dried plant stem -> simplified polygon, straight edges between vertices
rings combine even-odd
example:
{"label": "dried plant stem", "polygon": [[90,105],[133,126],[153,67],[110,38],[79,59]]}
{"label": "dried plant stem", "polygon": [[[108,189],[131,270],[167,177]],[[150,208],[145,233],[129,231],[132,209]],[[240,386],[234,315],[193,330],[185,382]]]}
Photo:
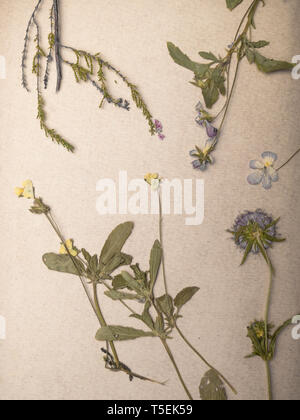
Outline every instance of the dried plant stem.
{"label": "dried plant stem", "polygon": [[59,23],[60,25],[59,16],[59,0],[53,0],[54,20],[55,42],[55,55],[56,63],[57,75],[57,79],[56,91],[57,93],[60,89],[62,80],[62,64],[60,52],[60,28]]}
{"label": "dried plant stem", "polygon": [[[98,298],[97,287],[97,283],[93,282],[93,286],[94,298],[95,305],[98,316],[98,318],[100,321],[101,328],[102,327],[106,327],[107,325],[102,312],[100,306]],[[113,342],[108,342],[109,345],[113,354],[114,360],[116,364],[116,367],[119,368],[120,364],[119,358],[114,344]]]}
{"label": "dried plant stem", "polygon": [[[94,311],[101,326],[107,326],[100,307],[97,294],[97,288],[94,284],[94,301],[90,294],[87,286],[85,281],[80,274],[80,270],[77,265],[76,261],[70,253],[65,240],[54,220],[52,217],[51,213],[45,213],[45,215],[50,224],[59,238],[62,244],[64,244],[65,248],[77,271],[83,287],[85,292]],[[109,343],[113,354],[116,365],[118,368],[120,363],[114,343]]]}
{"label": "dried plant stem", "polygon": [[193,400],[193,398],[186,385],[179,369],[172,353],[170,348],[167,343],[166,340],[162,339],[161,340],[161,341],[172,363],[176,371],[180,381],[189,399],[189,400]]}
{"label": "dried plant stem", "polygon": [[160,242],[162,249],[162,266],[164,285],[166,294],[168,294],[168,289],[166,275],[165,259],[163,241],[163,223],[162,204],[160,189],[158,193],[159,201],[159,232]]}
{"label": "dried plant stem", "polygon": [[277,170],[278,171],[280,170],[288,164],[294,157],[300,153],[300,148],[284,163],[284,164],[280,166]]}
{"label": "dried plant stem", "polygon": [[[266,305],[265,312],[265,349],[267,357],[268,358],[269,352],[269,338],[268,334],[269,316],[271,303],[271,299],[273,280],[273,268],[270,260],[268,256],[268,264],[270,272],[270,276],[268,289]],[[268,391],[268,396],[269,400],[273,400],[272,384],[271,377],[270,361],[267,359],[266,362],[267,381]]]}
{"label": "dried plant stem", "polygon": [[230,387],[233,392],[233,393],[237,395],[237,391],[235,389],[226,378],[205,359],[189,341],[185,336],[176,323],[175,326],[175,327],[177,331],[181,337],[185,342],[200,359],[206,364],[208,368],[214,370],[220,378],[222,378],[226,384]]}

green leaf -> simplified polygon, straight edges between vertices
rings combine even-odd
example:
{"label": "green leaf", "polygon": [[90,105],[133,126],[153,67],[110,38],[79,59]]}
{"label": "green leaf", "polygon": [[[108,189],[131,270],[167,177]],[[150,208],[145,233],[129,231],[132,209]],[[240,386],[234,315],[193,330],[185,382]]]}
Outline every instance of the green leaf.
{"label": "green leaf", "polygon": [[171,318],[173,315],[174,311],[173,298],[170,296],[166,294],[156,299],[156,301],[160,310],[169,318]]}
{"label": "green leaf", "polygon": [[142,315],[136,314],[134,314],[130,315],[130,317],[138,319],[143,322],[152,330],[154,329],[154,323],[150,313],[150,309],[151,305],[149,302],[146,302]]}
{"label": "green leaf", "polygon": [[102,250],[100,257],[100,262],[103,267],[108,264],[115,255],[120,253],[124,245],[131,234],[135,225],[131,222],[127,222],[119,225],[115,228],[109,236]]}
{"label": "green leaf", "polygon": [[206,85],[202,90],[203,95],[205,102],[206,105],[208,109],[211,109],[216,102],[218,101],[219,97],[219,91],[214,81],[212,80],[208,80]]}
{"label": "green leaf", "polygon": [[202,78],[210,66],[206,64],[197,63],[193,61],[176,46],[173,43],[169,42],[167,44],[169,52],[175,63],[194,72],[199,78]]}
{"label": "green leaf", "polygon": [[117,301],[120,300],[137,300],[141,298],[139,296],[135,294],[125,293],[114,290],[110,290],[104,292],[105,295],[113,300]]}
{"label": "green leaf", "polygon": [[249,63],[252,64],[255,62],[255,54],[253,50],[249,49],[247,49],[246,52],[246,56],[248,60]]}
{"label": "green leaf", "polygon": [[76,264],[78,268],[78,270],[77,270],[72,260],[69,255],[64,255],[52,253],[46,253],[42,258],[43,261],[49,270],[75,275],[79,275],[78,271],[79,270],[81,275],[84,271],[84,268],[81,262],[76,259]]}
{"label": "green leaf", "polygon": [[220,60],[211,52],[200,51],[199,54],[201,57],[207,60],[215,62],[217,62]]}
{"label": "green leaf", "polygon": [[255,51],[255,62],[259,70],[265,73],[270,73],[278,71],[284,71],[291,70],[294,68],[295,64],[283,61],[278,61],[271,59],[269,59],[260,54],[259,52]]}
{"label": "green leaf", "polygon": [[184,288],[181,292],[180,291],[177,295],[174,301],[175,306],[180,310],[184,305],[190,301],[193,297],[200,289],[197,287],[186,287],[188,288]]}
{"label": "green leaf", "polygon": [[270,43],[270,42],[262,40],[255,42],[253,42],[247,41],[248,46],[252,48],[257,48],[255,49],[263,48],[269,45]]}
{"label": "green leaf", "polygon": [[141,294],[141,285],[137,282],[138,281],[134,278],[128,273],[124,271],[121,274],[125,282],[127,287],[132,290],[133,290],[139,294]]}
{"label": "green leaf", "polygon": [[124,289],[128,287],[128,285],[126,281],[122,275],[118,275],[113,278],[112,285],[115,290]]}
{"label": "green leaf", "polygon": [[156,240],[151,251],[150,260],[150,290],[153,291],[154,286],[157,279],[162,259],[162,255],[163,251],[160,242]]}
{"label": "green leaf", "polygon": [[133,257],[129,255],[123,253],[119,253],[115,255],[114,256],[109,262],[102,270],[102,273],[109,274],[110,274],[116,270],[118,268],[122,266],[130,265],[132,263]]}
{"label": "green leaf", "polygon": [[253,247],[253,243],[254,243],[253,241],[249,241],[245,250],[244,255],[242,260],[241,265],[244,265]]}
{"label": "green leaf", "polygon": [[200,399],[208,401],[227,401],[228,399],[225,387],[222,381],[217,373],[213,370],[209,370],[205,375],[201,381],[199,389],[200,393]]}
{"label": "green leaf", "polygon": [[110,341],[108,342],[116,341],[122,341],[131,340],[143,337],[153,337],[155,333],[151,332],[147,332],[133,328],[129,327],[117,326],[107,326],[99,329],[96,335],[96,341]]}
{"label": "green leaf", "polygon": [[285,329],[291,325],[292,321],[292,319],[289,319],[275,331],[271,339],[270,346],[270,350],[272,355],[274,356],[275,352],[276,343],[279,336]]}
{"label": "green leaf", "polygon": [[231,10],[232,10],[238,6],[238,5],[242,3],[243,0],[226,0],[227,7]]}

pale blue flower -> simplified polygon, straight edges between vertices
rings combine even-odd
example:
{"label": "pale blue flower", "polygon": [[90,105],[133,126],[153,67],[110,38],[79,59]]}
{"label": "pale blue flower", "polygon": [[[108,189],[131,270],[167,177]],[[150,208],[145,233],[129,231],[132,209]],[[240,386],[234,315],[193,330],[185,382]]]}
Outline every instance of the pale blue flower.
{"label": "pale blue flower", "polygon": [[276,182],[279,180],[279,176],[278,172],[274,167],[275,162],[277,161],[278,157],[275,153],[269,152],[264,152],[262,155],[262,160],[254,160],[250,161],[250,168],[255,170],[255,172],[248,176],[247,180],[249,184],[254,185],[258,185],[262,183],[263,187],[267,190],[271,189],[272,185],[272,182]]}

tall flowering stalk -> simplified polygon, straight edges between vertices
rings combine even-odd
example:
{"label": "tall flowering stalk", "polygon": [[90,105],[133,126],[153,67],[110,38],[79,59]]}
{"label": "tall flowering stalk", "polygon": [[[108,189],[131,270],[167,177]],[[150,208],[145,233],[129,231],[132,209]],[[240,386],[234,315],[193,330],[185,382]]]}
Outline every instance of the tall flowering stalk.
{"label": "tall flowering stalk", "polygon": [[[44,85],[44,89],[48,88],[52,62],[55,61],[57,77],[56,86],[56,92],[60,92],[63,78],[63,66],[66,65],[72,69],[74,76],[76,82],[89,84],[94,87],[101,97],[100,108],[106,103],[111,104],[126,111],[130,111],[130,104],[128,100],[121,98],[115,98],[111,93],[106,78],[106,72],[112,72],[127,86],[131,94],[132,99],[137,108],[141,110],[148,124],[150,133],[153,137],[156,133],[162,141],[165,137],[162,132],[162,125],[158,120],[154,120],[137,86],[131,82],[123,73],[103,58],[102,54],[98,53],[94,54],[66,45],[62,44],[60,36],[60,0],[51,0],[52,4],[50,10],[50,28],[48,36],[48,54],[41,45],[41,35],[40,25],[37,19],[37,15],[39,10],[42,5],[43,0],[39,0],[29,20],[25,34],[24,45],[22,56],[22,86],[29,92],[29,88],[26,71],[31,29],[34,26],[36,33],[34,40],[35,44],[35,53],[33,59],[32,72],[36,78],[37,102],[38,113],[37,117],[40,122],[41,128],[47,137],[51,138],[53,142],[63,146],[67,150],[71,152],[75,150],[74,146],[64,139],[58,132],[47,125],[47,118],[45,108],[45,103],[42,92],[42,80]],[[64,56],[63,51],[68,51],[72,53],[74,57],[73,61],[67,60]]]}
{"label": "tall flowering stalk", "polygon": [[228,230],[233,236],[234,241],[236,245],[243,253],[243,258],[241,264],[243,266],[251,255],[261,255],[264,259],[268,267],[269,273],[269,284],[264,315],[264,320],[251,322],[248,328],[248,336],[252,343],[253,352],[249,357],[260,357],[264,362],[266,367],[268,396],[269,400],[273,399],[272,381],[270,363],[274,358],[277,341],[279,334],[292,323],[290,318],[272,334],[273,326],[269,321],[273,282],[275,275],[275,269],[269,255],[269,251],[275,243],[281,243],[285,241],[278,233],[278,224],[280,219],[275,219],[260,209],[253,212],[249,211],[245,212],[237,217],[233,226],[232,230]]}

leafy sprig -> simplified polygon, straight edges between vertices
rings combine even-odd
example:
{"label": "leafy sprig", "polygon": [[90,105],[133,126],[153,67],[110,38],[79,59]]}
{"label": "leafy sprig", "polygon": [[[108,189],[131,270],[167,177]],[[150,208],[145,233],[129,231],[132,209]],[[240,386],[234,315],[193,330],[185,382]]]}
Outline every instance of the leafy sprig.
{"label": "leafy sprig", "polygon": [[[55,58],[57,73],[57,93],[60,89],[62,80],[62,70],[63,64],[67,64],[72,68],[76,82],[88,82],[92,84],[102,96],[100,104],[100,109],[105,101],[118,107],[130,111],[130,105],[128,101],[121,98],[114,98],[109,89],[104,70],[113,72],[120,77],[129,89],[134,103],[142,112],[148,124],[151,135],[160,134],[157,130],[154,120],[137,86],[129,81],[129,79],[107,61],[103,59],[100,54],[91,54],[85,51],[68,46],[62,45],[60,39],[59,4],[59,0],[53,0],[53,4],[50,12],[50,32],[48,36],[49,51],[47,55],[40,46],[40,34],[39,25],[36,20],[36,16],[41,4],[42,0],[39,0],[29,21],[25,36],[25,43],[22,58],[22,84],[25,89],[29,91],[26,75],[26,63],[27,59],[30,30],[34,23],[38,31],[35,39],[37,46],[37,50],[33,60],[33,64],[32,71],[37,80],[38,102],[38,115],[43,115],[44,119],[40,118],[41,122],[41,127],[45,132],[46,136],[61,145],[69,151],[73,152],[75,148],[54,130],[47,127],[45,119],[45,112],[41,112],[42,95],[40,85],[42,65],[45,60],[44,87],[47,90],[50,73],[50,64],[53,60],[53,54]],[[73,51],[76,57],[76,62],[70,62],[64,59],[61,54],[63,49],[68,49]],[[84,64],[80,61],[84,59]]]}
{"label": "leafy sprig", "polygon": [[[260,50],[270,44],[264,40],[253,41],[252,36],[252,29],[256,29],[255,20],[255,15],[261,2],[265,6],[264,0],[253,0],[242,19],[232,43],[226,50],[226,54],[222,56],[206,51],[200,51],[198,55],[206,61],[204,62],[193,61],[178,47],[171,42],[168,43],[168,49],[171,56],[175,63],[193,72],[194,78],[191,83],[195,86],[201,89],[205,104],[208,109],[211,110],[221,97],[225,97],[225,103],[221,110],[215,115],[205,112],[210,117],[203,122],[215,123],[222,116],[215,139],[216,146],[220,138],[234,90],[236,84],[241,62],[246,57],[250,64],[255,64],[258,70],[266,74],[282,71],[287,71],[292,70],[295,64],[284,61],[271,59],[263,56]],[[232,10],[242,3],[242,0],[227,0],[227,7]],[[235,56],[236,63],[233,79],[231,75]]]}

